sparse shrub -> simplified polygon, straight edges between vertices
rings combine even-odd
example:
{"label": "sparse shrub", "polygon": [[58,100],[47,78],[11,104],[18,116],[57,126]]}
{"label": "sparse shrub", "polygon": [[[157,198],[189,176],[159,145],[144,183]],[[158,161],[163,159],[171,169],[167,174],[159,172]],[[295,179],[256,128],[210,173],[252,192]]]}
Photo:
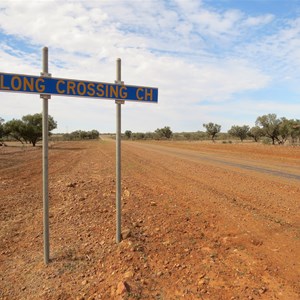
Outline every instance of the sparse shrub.
{"label": "sparse shrub", "polygon": [[155,132],[157,135],[159,139],[170,139],[172,137],[173,133],[169,126],[165,126],[164,128],[159,128],[155,130]]}
{"label": "sparse shrub", "polygon": [[263,129],[258,126],[254,126],[256,127],[252,127],[248,132],[248,136],[254,139],[255,142],[258,142],[260,138],[264,135]]}
{"label": "sparse shrub", "polygon": [[132,139],[135,140],[140,140],[145,139],[145,133],[141,133],[137,132],[139,133],[133,133],[132,135]]}
{"label": "sparse shrub", "polygon": [[272,144],[272,139],[267,137],[263,137],[262,139],[262,143],[266,145],[268,145]]}
{"label": "sparse shrub", "polygon": [[128,130],[126,130],[125,133],[124,132],[126,138],[129,139],[132,137],[132,131]]}
{"label": "sparse shrub", "polygon": [[241,126],[235,125],[231,127],[231,129],[227,132],[231,135],[240,138],[241,142],[243,142],[244,138],[245,140],[247,136],[249,131],[249,127],[250,126],[246,125]]}
{"label": "sparse shrub", "polygon": [[215,124],[211,122],[207,124],[203,124],[203,127],[207,128],[206,129],[207,134],[210,136],[211,136],[212,141],[215,142],[215,139],[217,135],[220,131],[221,129],[221,125]]}
{"label": "sparse shrub", "polygon": [[62,139],[68,141],[78,140],[82,140],[99,139],[100,133],[96,130],[86,131],[78,130],[77,130],[70,133],[63,134]]}

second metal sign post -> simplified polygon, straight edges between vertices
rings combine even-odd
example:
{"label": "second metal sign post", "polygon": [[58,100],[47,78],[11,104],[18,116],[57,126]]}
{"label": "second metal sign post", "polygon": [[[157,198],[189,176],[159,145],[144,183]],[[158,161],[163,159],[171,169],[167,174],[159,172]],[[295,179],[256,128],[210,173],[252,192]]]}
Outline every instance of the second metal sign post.
{"label": "second metal sign post", "polygon": [[[117,98],[115,102],[116,104],[116,241],[118,244],[121,240],[121,105],[124,104],[124,100],[117,100]],[[121,80],[121,60],[119,57],[116,62],[116,79],[115,83],[118,84],[124,84]]]}

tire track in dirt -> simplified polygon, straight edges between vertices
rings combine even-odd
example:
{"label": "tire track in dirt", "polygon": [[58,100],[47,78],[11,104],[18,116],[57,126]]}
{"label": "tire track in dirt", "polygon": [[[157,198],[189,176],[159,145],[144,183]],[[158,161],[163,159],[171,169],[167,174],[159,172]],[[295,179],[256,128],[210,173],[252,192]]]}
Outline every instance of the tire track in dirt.
{"label": "tire track in dirt", "polygon": [[277,176],[282,178],[293,179],[300,181],[300,167],[293,170],[296,172],[292,173],[287,171],[279,171],[273,168],[274,166],[263,167],[257,166],[252,162],[252,164],[248,159],[248,164],[242,163],[236,161],[232,161],[228,158],[223,157],[222,159],[216,158],[214,154],[203,153],[191,150],[172,148],[164,146],[138,143],[132,143],[133,146],[145,149],[150,149],[158,153],[162,153],[171,155],[182,158],[187,160],[191,160],[206,163],[217,163],[222,165],[231,166],[237,168],[253,171],[267,174]]}

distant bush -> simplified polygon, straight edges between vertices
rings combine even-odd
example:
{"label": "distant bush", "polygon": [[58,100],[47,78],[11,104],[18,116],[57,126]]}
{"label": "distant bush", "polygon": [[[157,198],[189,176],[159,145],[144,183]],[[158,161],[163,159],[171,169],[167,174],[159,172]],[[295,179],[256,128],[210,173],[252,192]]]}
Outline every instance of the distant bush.
{"label": "distant bush", "polygon": [[243,140],[247,138],[250,127],[247,125],[240,126],[236,125],[233,125],[229,131],[228,129],[228,133],[232,136],[240,138],[241,142],[243,142]]}
{"label": "distant bush", "polygon": [[128,130],[126,130],[125,133],[124,132],[126,138],[129,139],[132,137],[132,131]]}
{"label": "distant bush", "polygon": [[99,137],[100,133],[96,130],[86,131],[78,130],[70,133],[62,134],[62,140],[66,141],[83,140],[99,139]]}
{"label": "distant bush", "polygon": [[254,139],[255,142],[258,142],[259,140],[264,134],[263,129],[258,126],[257,126],[250,128],[250,130],[248,132],[248,136]]}
{"label": "distant bush", "polygon": [[264,137],[261,139],[263,144],[268,145],[272,144],[272,139],[267,137]]}
{"label": "distant bush", "polygon": [[134,140],[144,140],[146,135],[144,134],[146,133],[141,133],[137,132],[139,133],[132,133],[131,138]]}
{"label": "distant bush", "polygon": [[173,133],[171,129],[169,128],[171,127],[166,126],[163,128],[159,128],[155,130],[156,138],[159,139],[170,139],[172,137]]}
{"label": "distant bush", "polygon": [[203,124],[203,127],[207,128],[206,129],[207,135],[210,136],[212,141],[213,141],[214,143],[217,136],[219,132],[220,134],[221,126],[221,125],[210,122],[211,123]]}
{"label": "distant bush", "polygon": [[173,135],[173,133],[170,128],[166,126],[166,127],[158,129],[154,132],[145,132],[147,133],[139,132],[135,132],[133,133],[130,131],[129,130],[125,131],[124,137],[127,139],[138,140],[153,140],[170,139]]}

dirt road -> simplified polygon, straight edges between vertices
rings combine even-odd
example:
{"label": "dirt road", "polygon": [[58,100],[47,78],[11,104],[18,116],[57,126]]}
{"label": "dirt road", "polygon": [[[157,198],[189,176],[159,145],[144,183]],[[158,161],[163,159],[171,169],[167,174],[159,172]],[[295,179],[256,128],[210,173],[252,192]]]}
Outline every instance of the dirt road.
{"label": "dirt road", "polygon": [[[275,162],[270,159],[263,162],[254,158],[250,159],[250,158],[245,159],[242,152],[240,156],[232,156],[230,152],[226,153],[210,152],[209,150],[203,151],[197,149],[198,144],[194,144],[194,150],[185,149],[188,143],[167,143],[165,145],[142,143],[131,143],[131,146],[137,147],[141,149],[154,151],[159,154],[166,154],[197,163],[206,164],[212,164],[222,166],[226,168],[231,167],[249,170],[265,174],[269,174],[274,176],[278,176],[284,178],[300,180],[300,168],[298,159],[293,159],[288,162],[286,158],[282,163]],[[222,149],[218,144],[215,148]],[[278,148],[279,152],[282,149]],[[222,147],[224,152],[224,146]]]}
{"label": "dirt road", "polygon": [[50,244],[52,261],[46,268],[43,264],[42,239],[41,160],[41,149],[1,149],[0,156],[0,242],[0,299],[230,299],[300,299],[300,221],[299,217],[300,207],[300,148],[255,145],[165,142],[149,143],[124,142],[122,156],[123,161],[122,178],[123,241],[119,245],[115,245],[115,162],[114,141],[56,143],[50,150]]}

